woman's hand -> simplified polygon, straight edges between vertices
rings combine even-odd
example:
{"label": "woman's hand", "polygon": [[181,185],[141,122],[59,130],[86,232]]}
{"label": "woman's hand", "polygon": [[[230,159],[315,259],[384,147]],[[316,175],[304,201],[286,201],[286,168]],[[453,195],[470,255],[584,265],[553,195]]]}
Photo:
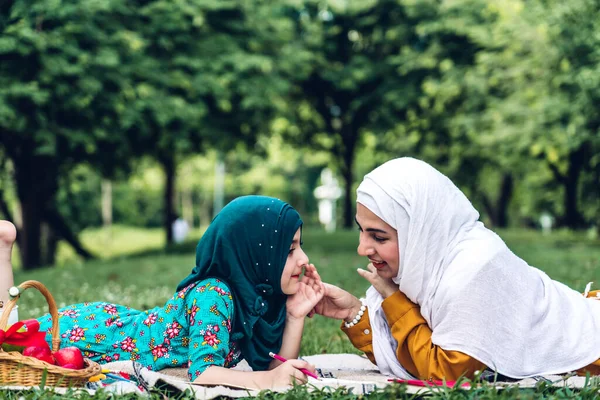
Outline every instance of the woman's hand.
{"label": "woman's hand", "polygon": [[313,264],[311,264],[306,267],[305,273],[299,284],[298,289],[296,293],[288,297],[286,304],[287,312],[288,316],[297,319],[302,319],[310,313],[318,302],[322,299],[325,291],[323,284]]}
{"label": "woman's hand", "polygon": [[315,312],[326,317],[337,319],[352,319],[358,312],[362,304],[359,299],[348,292],[334,285],[323,283],[325,289],[325,293],[322,299],[315,307]]}
{"label": "woman's hand", "polygon": [[398,285],[394,283],[392,279],[385,279],[381,278],[377,272],[376,268],[370,263],[368,263],[367,270],[361,269],[356,270],[360,276],[364,278],[371,283],[371,284],[381,295],[384,299],[395,293],[399,289]]}
{"label": "woman's hand", "polygon": [[268,382],[266,382],[266,386],[261,389],[265,389],[288,386],[295,383],[299,384],[303,384],[307,382],[309,378],[299,369],[304,368],[310,371],[316,375],[316,371],[314,366],[305,361],[294,359],[285,362],[272,370],[268,371],[269,377]]}

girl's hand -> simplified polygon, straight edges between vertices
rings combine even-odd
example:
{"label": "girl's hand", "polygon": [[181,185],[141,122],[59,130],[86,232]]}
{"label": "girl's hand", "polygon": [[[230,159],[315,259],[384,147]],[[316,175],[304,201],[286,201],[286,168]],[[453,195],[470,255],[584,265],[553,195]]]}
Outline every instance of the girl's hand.
{"label": "girl's hand", "polygon": [[267,389],[280,387],[289,386],[295,383],[298,384],[303,384],[307,382],[309,378],[299,369],[304,368],[316,374],[315,367],[307,362],[301,360],[293,359],[285,362],[273,369],[267,372],[269,375],[269,381],[263,389]]}
{"label": "girl's hand", "polygon": [[325,290],[325,294],[320,302],[315,307],[315,312],[326,317],[337,319],[351,319],[357,314],[362,304],[359,299],[348,292],[334,285],[323,283]]}
{"label": "girl's hand", "polygon": [[311,264],[305,269],[311,272],[305,273],[299,284],[298,290],[295,294],[288,296],[286,303],[287,312],[288,316],[297,319],[302,319],[310,313],[318,302],[322,299],[325,291],[319,275],[313,265]]}
{"label": "girl's hand", "polygon": [[360,269],[357,270],[360,276],[364,278],[371,283],[371,284],[381,295],[384,299],[395,293],[399,289],[398,285],[394,283],[392,279],[385,279],[381,278],[377,272],[376,268],[370,262],[367,267],[368,270]]}

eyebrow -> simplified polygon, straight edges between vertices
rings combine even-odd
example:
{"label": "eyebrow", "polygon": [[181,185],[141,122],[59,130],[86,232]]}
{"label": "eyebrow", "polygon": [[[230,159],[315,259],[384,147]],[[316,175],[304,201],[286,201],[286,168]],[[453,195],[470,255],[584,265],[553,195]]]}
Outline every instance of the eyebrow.
{"label": "eyebrow", "polygon": [[[374,232],[387,234],[388,232],[384,230],[373,228],[368,228],[364,230],[368,232]],[[358,226],[358,227],[362,229],[361,225],[360,225],[355,216],[355,221]]]}

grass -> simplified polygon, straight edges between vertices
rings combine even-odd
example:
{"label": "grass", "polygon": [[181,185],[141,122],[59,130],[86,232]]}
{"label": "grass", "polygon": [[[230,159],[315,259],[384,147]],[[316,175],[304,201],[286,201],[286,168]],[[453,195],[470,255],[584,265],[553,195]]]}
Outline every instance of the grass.
{"label": "grass", "polygon": [[[107,301],[129,305],[140,310],[163,304],[172,294],[177,283],[188,274],[194,264],[194,248],[201,231],[194,231],[190,240],[167,251],[162,250],[163,239],[161,230],[137,230],[124,227],[114,227],[110,233],[105,230],[89,230],[82,235],[82,242],[101,257],[96,260],[84,263],[61,248],[59,254],[62,259],[61,266],[28,272],[17,269],[14,276],[17,283],[31,278],[41,281],[48,287],[60,306],[83,301]],[[555,232],[544,237],[539,232],[519,230],[507,230],[499,232],[514,252],[533,265],[545,271],[554,278],[582,292],[587,282],[594,280],[600,288],[600,240],[569,232]],[[320,230],[308,228],[304,231],[304,247],[311,260],[318,268],[324,280],[341,286],[358,295],[363,294],[369,284],[356,274],[356,268],[365,266],[365,260],[356,254],[357,231],[345,231],[328,234]],[[317,316],[308,320],[302,344],[302,354],[357,352],[339,329],[339,322]],[[528,390],[505,390],[499,392],[492,388],[464,390],[455,389],[435,394],[434,397],[453,398],[589,398],[598,396],[599,385],[594,385],[578,392],[545,387]],[[21,319],[39,316],[47,311],[42,296],[32,291],[26,291],[19,303]],[[370,395],[367,398],[411,398],[399,385]],[[47,399],[54,398],[48,391],[23,392],[18,396],[8,392],[0,393],[2,398]],[[303,398],[308,396],[304,388],[297,388],[285,394],[264,393],[263,398]],[[324,397],[342,399],[356,397],[350,393],[339,391],[331,393],[314,392],[309,396],[313,399]],[[113,398],[107,393],[97,393],[94,399]],[[125,396],[116,396],[120,400],[129,398]]]}

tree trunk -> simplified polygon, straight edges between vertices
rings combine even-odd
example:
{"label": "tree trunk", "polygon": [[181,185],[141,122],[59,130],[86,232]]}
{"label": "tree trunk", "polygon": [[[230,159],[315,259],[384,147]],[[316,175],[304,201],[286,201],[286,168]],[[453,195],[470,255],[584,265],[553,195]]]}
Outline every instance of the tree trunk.
{"label": "tree trunk", "polygon": [[52,265],[55,263],[57,244],[58,246],[58,238],[53,229],[48,222],[44,222],[41,226],[41,251],[42,255],[41,256],[42,265]]}
{"label": "tree trunk", "polygon": [[186,189],[181,192],[181,197],[182,201],[181,203],[182,211],[182,215],[184,219],[188,224],[190,228],[194,229],[194,208],[192,190],[190,189]]}
{"label": "tree trunk", "polygon": [[166,235],[166,246],[173,244],[173,238],[172,225],[176,218],[174,207],[175,205],[175,190],[176,168],[176,164],[173,155],[169,155],[160,159],[162,165],[165,173],[164,205],[165,206],[164,213],[164,227]]}
{"label": "tree trunk", "polygon": [[344,140],[342,175],[344,182],[343,217],[343,226],[347,229],[351,229],[355,220],[352,191],[354,170],[354,156],[358,133],[350,131],[352,127],[345,127],[342,129],[348,129],[348,134],[344,133],[342,136]]}
{"label": "tree trunk", "polygon": [[514,183],[513,182],[512,174],[508,173],[504,173],[502,179],[499,196],[497,201],[495,222],[497,227],[504,228],[508,226],[508,206],[510,202],[512,195]]}
{"label": "tree trunk", "polygon": [[14,164],[16,189],[21,207],[21,221],[20,242],[21,262],[24,270],[32,270],[42,266],[41,225],[43,221],[44,211],[52,201],[58,189],[57,175],[51,158],[35,155],[32,146],[22,148],[18,157],[12,159]]}
{"label": "tree trunk", "polygon": [[95,258],[92,254],[83,247],[78,238],[69,227],[63,217],[58,213],[54,207],[46,209],[44,213],[44,218],[50,226],[52,231],[59,237],[61,238],[71,245],[78,255],[82,256],[83,258],[87,260]]}
{"label": "tree trunk", "polygon": [[112,224],[113,215],[112,210],[112,182],[107,179],[103,179],[101,185],[101,210],[103,225],[105,227],[110,227]]}
{"label": "tree trunk", "polygon": [[569,164],[567,174],[564,181],[564,207],[565,211],[564,220],[564,224],[571,229],[578,229],[584,227],[584,219],[578,209],[578,191],[580,174],[584,165],[584,145],[583,145],[575,151],[569,154]]}
{"label": "tree trunk", "polygon": [[21,203],[22,213],[22,224],[20,246],[22,268],[25,270],[31,270],[41,267],[41,238],[42,208],[39,203],[39,199],[34,192],[34,185],[26,182],[21,182],[18,186],[28,186],[19,190],[19,195]]}

